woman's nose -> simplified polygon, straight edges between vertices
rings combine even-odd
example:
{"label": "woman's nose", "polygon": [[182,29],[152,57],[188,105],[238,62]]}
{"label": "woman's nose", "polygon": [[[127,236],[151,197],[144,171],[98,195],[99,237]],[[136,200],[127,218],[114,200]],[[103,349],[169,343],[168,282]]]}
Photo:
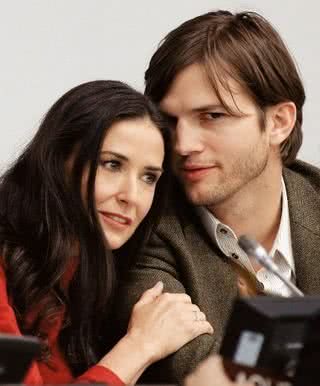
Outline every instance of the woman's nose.
{"label": "woman's nose", "polygon": [[136,202],[138,197],[138,182],[136,177],[131,176],[129,177],[125,177],[122,182],[119,188],[119,190],[117,196],[120,201],[128,204],[132,204]]}

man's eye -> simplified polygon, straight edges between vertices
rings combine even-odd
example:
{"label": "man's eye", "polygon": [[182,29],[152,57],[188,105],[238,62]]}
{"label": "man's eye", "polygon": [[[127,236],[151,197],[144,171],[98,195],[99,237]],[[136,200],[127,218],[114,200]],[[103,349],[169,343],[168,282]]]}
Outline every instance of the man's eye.
{"label": "man's eye", "polygon": [[225,116],[225,113],[219,112],[206,112],[208,113],[203,113],[201,116],[202,119],[207,120],[215,120],[221,118]]}
{"label": "man's eye", "polygon": [[121,165],[120,161],[114,160],[101,160],[100,162],[101,166],[109,170],[116,170],[120,169]]}
{"label": "man's eye", "polygon": [[175,117],[164,113],[165,118],[168,125],[170,129],[175,129],[177,125],[177,118]]}

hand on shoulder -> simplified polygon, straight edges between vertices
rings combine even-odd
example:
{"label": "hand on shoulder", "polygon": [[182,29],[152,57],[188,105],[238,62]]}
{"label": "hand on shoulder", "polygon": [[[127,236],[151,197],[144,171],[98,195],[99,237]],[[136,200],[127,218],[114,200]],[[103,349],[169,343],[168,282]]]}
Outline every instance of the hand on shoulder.
{"label": "hand on shoulder", "polygon": [[158,282],[155,286],[144,292],[140,299],[133,308],[127,334],[149,353],[152,362],[159,360],[174,352],[193,339],[204,333],[213,334],[213,328],[207,320],[205,314],[201,312],[198,306],[192,303],[190,296],[183,293],[163,293],[163,282]]}

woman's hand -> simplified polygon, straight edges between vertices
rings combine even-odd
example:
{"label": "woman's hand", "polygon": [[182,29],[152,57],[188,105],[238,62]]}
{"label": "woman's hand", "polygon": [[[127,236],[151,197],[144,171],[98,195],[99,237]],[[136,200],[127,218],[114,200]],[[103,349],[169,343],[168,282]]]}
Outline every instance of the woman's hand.
{"label": "woman's hand", "polygon": [[207,322],[204,314],[200,311],[198,306],[192,304],[190,297],[185,294],[175,294],[163,293],[163,283],[159,282],[155,286],[144,292],[140,299],[133,308],[128,328],[127,334],[117,343],[115,347],[100,360],[99,365],[110,369],[120,377],[124,383],[131,385],[135,383],[144,370],[152,363],[174,352],[191,340],[200,335],[206,333],[213,334],[213,327]]}
{"label": "woman's hand", "polygon": [[213,334],[213,329],[209,322],[207,322],[205,314],[201,312],[198,306],[192,303],[190,296],[183,294],[163,293],[163,282],[158,282],[155,286],[144,292],[140,299],[133,308],[128,328],[127,336],[135,342],[150,355],[150,363],[154,362],[163,358],[176,351],[191,340],[204,333]]}

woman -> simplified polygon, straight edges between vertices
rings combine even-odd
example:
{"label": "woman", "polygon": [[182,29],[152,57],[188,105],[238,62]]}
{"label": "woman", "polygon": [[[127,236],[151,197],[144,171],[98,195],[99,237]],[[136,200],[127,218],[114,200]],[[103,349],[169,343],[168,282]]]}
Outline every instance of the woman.
{"label": "woman", "polygon": [[109,353],[101,352],[100,347],[108,327],[108,319],[115,281],[115,271],[112,250],[120,248],[134,256],[152,228],[164,198],[169,155],[166,122],[147,98],[119,81],[96,81],[83,84],[67,92],[49,110],[34,138],[14,164],[3,176],[0,183],[0,332],[40,336],[43,348],[41,358],[31,367],[25,383],[38,383],[103,382],[113,385],[132,384],[149,364],[170,354],[198,335],[212,332],[212,328],[198,308],[186,294],[162,294],[163,284],[159,283],[144,293],[133,310],[127,333]]}

